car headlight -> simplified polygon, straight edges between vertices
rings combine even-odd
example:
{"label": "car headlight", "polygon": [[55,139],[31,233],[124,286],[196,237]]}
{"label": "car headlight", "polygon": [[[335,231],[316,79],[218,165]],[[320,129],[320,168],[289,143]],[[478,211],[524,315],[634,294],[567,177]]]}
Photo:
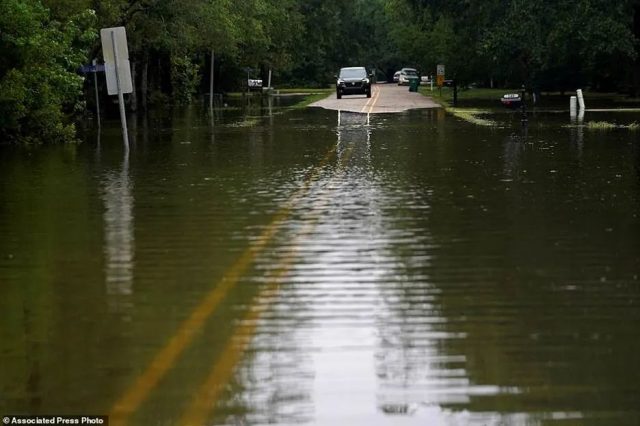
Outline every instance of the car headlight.
{"label": "car headlight", "polygon": [[363,81],[363,83],[367,84],[369,83],[369,79],[367,78],[365,78],[361,81]]}
{"label": "car headlight", "polygon": [[344,81],[340,79],[337,81],[338,86],[339,85],[344,85]]}

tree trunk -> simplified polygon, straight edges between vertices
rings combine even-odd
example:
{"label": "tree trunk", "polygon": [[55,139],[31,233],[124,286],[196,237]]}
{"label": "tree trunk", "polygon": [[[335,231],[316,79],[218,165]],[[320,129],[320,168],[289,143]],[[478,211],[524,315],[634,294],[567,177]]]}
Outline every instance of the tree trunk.
{"label": "tree trunk", "polygon": [[[634,61],[634,65],[632,69],[633,74],[632,77],[632,86],[630,91],[632,96],[637,96],[640,91],[640,48],[636,43],[636,53],[639,54]],[[636,37],[636,40],[640,39],[640,2],[634,6],[634,16],[633,23],[634,33]]]}
{"label": "tree trunk", "polygon": [[130,108],[133,112],[137,111],[137,107],[138,103],[137,101],[136,74],[136,64],[135,60],[130,62],[131,66],[132,91],[130,97]]}
{"label": "tree trunk", "polygon": [[142,61],[141,80],[141,90],[142,110],[147,112],[148,103],[147,105],[148,93],[148,74],[149,58],[147,53],[144,53]]}
{"label": "tree trunk", "polygon": [[210,78],[209,99],[209,107],[210,111],[213,111],[213,105],[214,83],[214,75],[215,57],[215,53],[214,49],[211,50],[210,71]]}

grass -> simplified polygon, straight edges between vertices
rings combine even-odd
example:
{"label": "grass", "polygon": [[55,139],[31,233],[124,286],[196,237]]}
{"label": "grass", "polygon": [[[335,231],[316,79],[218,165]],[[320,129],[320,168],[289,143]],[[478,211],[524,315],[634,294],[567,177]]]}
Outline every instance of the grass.
{"label": "grass", "polygon": [[[323,99],[333,92],[334,89],[315,89],[315,92],[310,93],[306,96],[299,102],[289,107],[291,109],[299,109],[304,108],[315,102]],[[300,92],[294,92],[297,93],[302,93]]]}
{"label": "grass", "polygon": [[[442,91],[436,88],[432,91],[426,86],[421,86],[418,91],[426,96],[431,97],[434,101],[438,103],[449,113],[472,124],[488,127],[496,127],[498,124],[494,121],[479,117],[481,115],[492,113],[490,109],[466,108],[455,108],[451,106],[449,100],[452,95],[452,90],[443,86]],[[478,99],[495,99],[497,89],[468,89],[465,93]],[[459,90],[459,99],[462,92]],[[503,90],[499,92],[504,94]]]}
{"label": "grass", "polygon": [[[464,89],[460,88],[458,90],[458,101],[498,101],[505,93],[520,93],[520,89],[505,89],[477,88]],[[420,86],[420,92],[425,95],[446,103],[451,103],[453,96],[453,89],[449,87],[444,87],[441,89],[434,87],[433,91],[430,90],[429,86]]]}
{"label": "grass", "polygon": [[244,119],[244,120],[233,123],[228,124],[224,125],[227,127],[234,128],[245,128],[252,127],[258,124],[259,123],[259,119],[254,117],[248,117]]}
{"label": "grass", "polygon": [[636,122],[627,125],[619,124],[614,123],[605,121],[593,121],[587,123],[583,125],[577,125],[575,124],[562,126],[568,128],[575,128],[582,127],[586,128],[590,130],[605,131],[620,129],[624,129],[632,131],[636,131],[640,130],[640,123]]}
{"label": "grass", "polygon": [[[468,89],[458,88],[458,101],[465,106],[472,106],[493,107],[500,109],[499,99],[505,94],[510,93],[520,93],[522,88],[472,88]],[[631,98],[627,95],[616,93],[602,93],[598,92],[584,91],[584,95],[587,108],[623,108],[627,109],[640,104],[640,98]],[[570,96],[576,95],[575,91],[568,90],[564,92],[552,92],[542,91],[538,107],[559,107],[564,109],[568,107]],[[436,88],[431,92],[427,86],[421,86],[420,91],[426,95],[450,104],[453,96],[453,89],[448,87],[443,87],[441,90]],[[527,92],[527,102],[531,102],[531,95]]]}
{"label": "grass", "polygon": [[455,108],[449,107],[445,107],[445,110],[455,116],[473,124],[481,126],[490,127],[497,127],[497,122],[479,117],[479,115],[490,113],[488,110],[470,109]]}
{"label": "grass", "polygon": [[[288,111],[305,108],[312,103],[322,99],[329,95],[334,90],[331,88],[324,89],[294,88],[279,90],[280,94],[292,94],[301,95],[300,101],[288,106],[282,107],[274,107],[273,110],[278,110],[272,114],[274,115],[278,115],[286,113]],[[249,116],[242,120],[237,122],[226,124],[225,127],[234,128],[247,128],[259,125],[261,116]],[[230,97],[241,97],[243,93],[231,93]],[[225,107],[225,109],[242,109],[237,107]],[[258,96],[257,92],[255,95]]]}
{"label": "grass", "polygon": [[313,94],[324,93],[329,94],[334,90],[333,87],[329,87],[325,88],[287,88],[274,90],[282,94]]}
{"label": "grass", "polygon": [[592,130],[604,130],[621,129],[625,129],[629,130],[634,131],[640,130],[640,123],[634,122],[628,125],[621,125],[609,122],[603,121],[598,121],[596,122],[589,122],[586,124],[586,128]]}
{"label": "grass", "polygon": [[607,130],[619,128],[619,127],[621,127],[614,123],[603,121],[599,121],[595,122],[588,122],[586,125],[587,128],[593,130]]}
{"label": "grass", "polygon": [[[436,88],[432,91],[426,86],[421,86],[419,91],[423,94],[432,98],[450,113],[473,124],[484,126],[498,126],[495,121],[485,119],[477,116],[484,114],[505,112],[499,101],[502,96],[507,93],[520,93],[521,88],[507,89],[474,88],[466,89],[458,88],[458,108],[452,108],[453,89],[448,87]],[[624,95],[612,93],[599,93],[584,91],[587,108],[603,108],[608,109],[623,108],[627,111],[632,111],[628,108],[639,100],[630,98]],[[563,94],[559,92],[543,92],[536,108],[541,111],[553,109],[558,110],[568,109],[569,97],[576,92],[567,91]],[[585,123],[587,129],[600,130],[625,129],[635,131],[640,130],[640,123],[633,123],[629,125],[620,125],[603,121]],[[528,107],[531,99],[527,93]]]}

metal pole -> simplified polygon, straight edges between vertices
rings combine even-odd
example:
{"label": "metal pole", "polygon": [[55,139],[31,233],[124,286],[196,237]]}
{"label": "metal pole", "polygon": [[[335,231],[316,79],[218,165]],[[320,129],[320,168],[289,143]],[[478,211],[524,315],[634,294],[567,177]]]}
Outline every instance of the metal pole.
{"label": "metal pole", "polygon": [[268,87],[266,88],[271,89],[271,83],[272,71],[270,67],[268,74]]}
{"label": "metal pole", "polygon": [[130,151],[129,150],[129,144],[127,126],[125,110],[123,94],[121,89],[120,78],[119,74],[118,53],[117,46],[115,40],[115,32],[111,30],[111,38],[114,54],[114,58],[115,72],[118,94],[118,98],[121,120],[122,134],[126,152]]}
{"label": "metal pole", "polygon": [[97,67],[97,60],[93,59],[92,63],[94,67],[94,80],[95,98],[97,117],[98,128],[102,127],[101,126],[101,122],[100,109],[98,92],[97,79],[97,70],[95,70],[95,67]]}

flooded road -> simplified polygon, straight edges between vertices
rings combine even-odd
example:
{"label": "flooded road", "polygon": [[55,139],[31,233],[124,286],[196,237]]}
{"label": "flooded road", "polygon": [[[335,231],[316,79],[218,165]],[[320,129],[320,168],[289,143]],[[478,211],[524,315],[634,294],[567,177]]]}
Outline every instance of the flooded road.
{"label": "flooded road", "polygon": [[372,97],[367,99],[366,95],[346,95],[341,99],[337,99],[335,92],[326,98],[311,104],[310,107],[318,107],[330,110],[337,111],[353,112],[365,114],[392,113],[398,113],[413,109],[422,109],[439,108],[440,106],[431,99],[417,92],[410,92],[406,86],[399,86],[396,84],[376,84],[372,86]]}
{"label": "flooded road", "polygon": [[491,129],[474,126],[434,109],[368,116],[317,109],[223,112],[212,123],[196,110],[130,122],[132,150],[124,157],[117,122],[109,123],[100,135],[88,131],[81,146],[0,147],[0,403],[0,414],[109,414],[111,425],[282,425],[305,424],[330,425],[637,425],[640,418],[640,133],[623,131],[597,132],[533,121],[526,131],[517,124]]}

